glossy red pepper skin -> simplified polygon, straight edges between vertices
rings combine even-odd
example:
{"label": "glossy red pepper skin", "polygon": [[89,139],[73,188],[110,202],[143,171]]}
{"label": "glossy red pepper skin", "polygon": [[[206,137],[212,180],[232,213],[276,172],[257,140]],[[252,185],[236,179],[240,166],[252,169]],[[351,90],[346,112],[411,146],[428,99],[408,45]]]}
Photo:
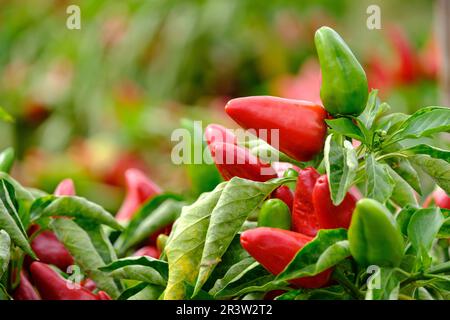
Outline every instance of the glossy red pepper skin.
{"label": "glossy red pepper skin", "polygon": [[129,221],[134,215],[142,204],[154,196],[162,192],[160,188],[152,181],[141,171],[137,169],[128,169],[125,174],[126,186],[126,195],[121,207],[117,213],[116,218],[120,221]]}
{"label": "glossy red pepper skin", "polygon": [[[326,134],[327,128],[324,120],[327,118],[327,112],[322,106],[308,101],[296,100],[267,96],[254,96],[250,97],[239,98],[229,101],[225,108],[226,113],[243,128],[248,129],[254,129],[259,137],[264,139],[275,147],[289,156],[299,161],[306,161],[310,160],[322,150]],[[270,129],[279,129],[279,137],[278,141],[271,141],[271,133]],[[269,130],[266,138],[262,134],[261,129]]]}
{"label": "glossy red pepper skin", "polygon": [[160,255],[160,253],[158,249],[156,247],[152,246],[144,246],[136,251],[133,255],[134,256],[149,256],[158,259]]}
{"label": "glossy red pepper skin", "polygon": [[[309,236],[291,231],[273,228],[261,227],[244,231],[240,237],[240,241],[243,248],[257,261],[272,274],[277,275],[283,271],[300,249],[313,239]],[[298,278],[288,281],[296,286],[306,288],[319,288],[328,284],[333,270],[329,269],[315,276]]]}
{"label": "glossy red pepper skin", "polygon": [[45,263],[50,264],[57,266],[60,270],[66,271],[69,266],[74,264],[74,260],[68,251],[52,231],[46,230],[38,234],[31,242],[31,246],[36,255],[40,261]]}
{"label": "glossy red pepper skin", "polygon": [[88,278],[83,280],[82,280],[80,284],[81,286],[90,291],[94,291],[97,287],[95,282],[92,279]]}
{"label": "glossy red pepper skin", "polygon": [[219,143],[217,142],[224,143],[237,144],[237,139],[235,135],[228,129],[220,125],[216,124],[209,124],[205,129],[205,138],[208,145],[210,145],[214,143]]}
{"label": "glossy red pepper skin", "polygon": [[434,203],[437,207],[450,210],[450,198],[443,189],[439,188],[437,188],[428,196],[423,205],[425,207],[429,207],[434,201]]}
{"label": "glossy red pepper skin", "polygon": [[292,214],[292,230],[306,235],[314,237],[317,233],[319,229],[319,223],[315,211],[313,201],[313,192],[317,179],[319,179],[320,175],[314,168],[310,167],[300,170],[297,181],[294,198],[294,202]]}
{"label": "glossy red pepper skin", "polygon": [[33,262],[30,267],[30,271],[35,285],[43,300],[99,300],[99,297],[83,287],[75,287],[71,288],[72,284],[59,275],[46,264],[39,262]]}
{"label": "glossy red pepper skin", "polygon": [[283,185],[283,186],[278,187],[272,194],[272,198],[276,198],[282,200],[289,208],[292,213],[293,208],[294,196],[292,192],[288,186]]}
{"label": "glossy red pepper skin", "polygon": [[348,229],[350,224],[353,212],[359,197],[353,194],[353,190],[350,190],[346,195],[341,203],[337,207],[332,203],[327,175],[323,175],[317,180],[313,190],[313,204],[317,218],[319,223],[320,229],[328,229],[343,228]]}
{"label": "glossy red pepper skin", "polygon": [[268,164],[262,162],[255,156],[250,153],[248,149],[235,145],[227,143],[218,143],[210,144],[214,161],[220,173],[225,180],[229,180],[235,176],[250,180],[263,182],[277,177],[275,170]]}
{"label": "glossy red pepper skin", "polygon": [[14,291],[12,297],[13,295],[14,300],[42,300],[33,286],[30,282],[28,278],[25,274],[24,271],[21,271],[20,276],[20,282],[18,286]]}

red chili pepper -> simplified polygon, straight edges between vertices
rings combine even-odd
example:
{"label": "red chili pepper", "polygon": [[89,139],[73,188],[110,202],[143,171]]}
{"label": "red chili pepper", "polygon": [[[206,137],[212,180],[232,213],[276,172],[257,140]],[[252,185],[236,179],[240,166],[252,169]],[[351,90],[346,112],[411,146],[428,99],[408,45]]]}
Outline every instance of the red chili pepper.
{"label": "red chili pepper", "polygon": [[[225,108],[226,113],[241,126],[246,129],[254,129],[259,137],[263,139],[291,157],[299,161],[306,161],[310,160],[322,150],[326,134],[327,128],[324,120],[327,118],[327,111],[321,106],[308,101],[286,99],[268,96],[255,96],[251,97],[240,98],[229,101]],[[279,129],[279,136],[277,141],[272,141],[272,129]],[[262,129],[268,130],[265,133]]]}
{"label": "red chili pepper", "polygon": [[76,193],[74,183],[72,179],[64,179],[59,183],[54,192],[54,195],[59,196],[72,196],[76,195]]}
{"label": "red chili pepper", "polygon": [[436,206],[445,209],[449,209],[450,211],[450,198],[443,189],[442,189],[438,187],[434,190],[430,196],[428,196],[423,205],[425,207],[429,207],[432,203],[433,201]]}
{"label": "red chili pepper", "polygon": [[20,276],[20,282],[18,286],[15,290],[13,294],[13,298],[16,300],[41,300],[40,296],[38,294],[26,275],[25,275],[24,271],[21,271]]}
{"label": "red chili pepper", "polygon": [[66,280],[59,275],[46,264],[39,262],[33,262],[30,267],[30,271],[35,285],[43,300],[99,300],[99,297],[88,290],[80,286],[78,287]]}
{"label": "red chili pepper", "polygon": [[268,164],[262,162],[255,156],[250,153],[248,149],[235,145],[227,143],[222,143],[218,142],[210,145],[211,153],[213,156],[216,166],[224,179],[229,180],[235,176],[255,181],[266,181],[277,177],[275,170]]}
{"label": "red chili pepper", "polygon": [[216,124],[211,124],[206,127],[205,132],[205,138],[208,145],[219,142],[224,143],[236,144],[237,143],[237,139],[235,135],[228,129],[220,125]]}
{"label": "red chili pepper", "polygon": [[[313,239],[309,236],[291,231],[273,228],[261,227],[244,231],[240,237],[240,241],[243,248],[258,262],[271,273],[277,275],[283,271],[286,266],[290,263],[299,250]],[[297,286],[305,288],[319,288],[324,286],[329,282],[332,271],[333,270],[329,269],[317,275],[310,277],[304,277],[291,280],[289,282]]]}
{"label": "red chili pepper", "polygon": [[117,220],[127,221],[131,219],[138,209],[143,203],[151,198],[156,195],[162,193],[161,189],[142,172],[137,169],[128,169],[125,174],[126,184],[126,195],[121,207],[118,212],[116,216]]}
{"label": "red chili pepper", "polygon": [[99,291],[97,294],[98,300],[112,300],[110,296],[105,292],[103,291]]}
{"label": "red chili pepper", "polygon": [[133,256],[149,256],[158,259],[160,255],[160,254],[159,250],[155,247],[151,246],[145,246],[141,248],[134,253]]}
{"label": "red chili pepper", "polygon": [[341,203],[337,207],[332,203],[327,175],[323,175],[317,180],[313,190],[313,203],[315,212],[321,229],[327,229],[344,228],[348,229],[356,203],[358,199],[356,195],[354,195],[352,189],[348,192]]}
{"label": "red chili pepper", "polygon": [[294,202],[292,214],[292,230],[309,236],[315,236],[320,228],[313,204],[313,190],[317,180],[321,176],[313,167],[309,167],[300,171],[297,181],[294,198]]}
{"label": "red chili pepper", "polygon": [[52,231],[47,230],[43,231],[32,240],[31,246],[36,255],[40,261],[45,263],[54,265],[63,271],[67,270],[67,267],[74,264],[74,260],[68,251]]}
{"label": "red chili pepper", "polygon": [[398,63],[399,63],[396,71],[398,79],[401,83],[409,83],[415,81],[418,75],[417,70],[417,59],[411,44],[408,38],[403,29],[397,26],[390,26],[388,29],[388,35],[389,39],[395,50],[398,58],[399,59]]}
{"label": "red chili pepper", "polygon": [[276,189],[272,194],[272,198],[276,198],[282,200],[289,208],[292,213],[294,198],[294,197],[292,192],[288,186],[283,185]]}
{"label": "red chili pepper", "polygon": [[[44,230],[33,239],[31,243],[31,247],[41,262],[54,265],[60,269],[65,271],[67,267],[74,264],[74,260],[70,253],[58,239],[52,231]],[[55,195],[60,196],[66,195],[67,196],[71,196],[76,194],[74,184],[71,179],[65,179],[59,183],[54,192]],[[29,230],[29,234],[31,235],[39,230],[39,226],[35,225],[32,225]]]}
{"label": "red chili pepper", "polygon": [[82,280],[80,284],[81,286],[90,291],[94,291],[97,287],[95,282],[91,279],[89,278],[85,278],[87,279]]}

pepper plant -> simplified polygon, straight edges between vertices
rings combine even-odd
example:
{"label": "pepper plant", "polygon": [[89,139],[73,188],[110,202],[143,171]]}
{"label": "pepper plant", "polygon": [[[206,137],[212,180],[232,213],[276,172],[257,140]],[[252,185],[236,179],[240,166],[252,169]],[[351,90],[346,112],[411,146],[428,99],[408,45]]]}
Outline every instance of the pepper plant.
{"label": "pepper plant", "polygon": [[[128,193],[118,220],[98,205],[75,195],[74,187],[60,186],[53,196],[23,186],[7,173],[13,158],[10,149],[0,155],[0,297],[7,299],[258,299],[273,297],[278,300],[339,299],[450,299],[449,239],[450,235],[449,201],[450,185],[450,159],[443,134],[450,132],[450,109],[437,106],[425,107],[411,115],[389,112],[389,105],[379,101],[376,89],[369,92],[365,73],[344,40],[332,29],[325,27],[317,31],[316,44],[323,75],[321,93],[323,106],[309,102],[271,97],[248,97],[231,100],[225,108],[226,113],[240,125],[256,134],[251,140],[242,141],[230,131],[218,125],[208,125],[202,147],[215,163],[189,167],[189,174],[198,185],[194,189],[204,191],[195,199],[162,191],[144,176],[134,171],[127,174]],[[425,174],[433,180],[436,188],[426,201],[421,178]],[[45,237],[48,248],[59,252],[50,258],[37,249],[45,231],[51,233]],[[279,130],[279,144],[262,135],[263,130]],[[229,155],[234,163],[224,163],[218,160]],[[80,272],[72,272],[75,264]],[[217,179],[219,172],[224,181]]]}

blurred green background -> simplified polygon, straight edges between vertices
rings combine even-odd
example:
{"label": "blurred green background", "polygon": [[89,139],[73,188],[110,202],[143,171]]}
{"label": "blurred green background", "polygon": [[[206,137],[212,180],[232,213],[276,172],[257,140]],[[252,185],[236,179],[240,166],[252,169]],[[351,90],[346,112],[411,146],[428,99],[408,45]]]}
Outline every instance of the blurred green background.
{"label": "blurred green background", "polygon": [[[180,126],[180,119],[187,118],[235,126],[224,114],[223,108],[227,100],[236,96],[271,94],[292,98],[317,99],[319,78],[313,41],[314,31],[322,25],[332,26],[343,36],[365,67],[371,86],[380,89],[380,96],[391,104],[395,111],[412,112],[421,106],[438,104],[437,78],[440,62],[433,30],[434,2],[429,0],[395,1],[318,0],[314,1],[199,0],[189,1],[171,0],[71,1],[57,0],[27,1],[0,1],[0,105],[15,118],[15,123],[0,123],[1,147],[14,146],[19,158],[13,173],[22,183],[51,191],[60,180],[67,177],[74,178],[79,193],[113,210],[120,204],[123,194],[123,171],[129,167],[141,168],[164,189],[190,193],[190,182],[185,169],[170,163],[171,132]],[[370,30],[366,27],[367,7],[375,4],[381,8],[382,30]],[[81,8],[81,30],[68,30],[66,8],[73,3]]]}

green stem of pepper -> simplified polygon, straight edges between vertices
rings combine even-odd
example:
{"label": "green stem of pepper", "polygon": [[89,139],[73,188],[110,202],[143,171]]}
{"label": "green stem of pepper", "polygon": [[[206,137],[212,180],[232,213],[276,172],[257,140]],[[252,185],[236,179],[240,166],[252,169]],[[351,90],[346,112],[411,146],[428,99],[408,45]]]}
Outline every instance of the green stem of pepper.
{"label": "green stem of pepper", "polygon": [[353,283],[351,283],[341,270],[337,267],[333,273],[333,278],[337,281],[343,286],[345,290],[355,298],[359,300],[363,300],[365,296],[364,295]]}

